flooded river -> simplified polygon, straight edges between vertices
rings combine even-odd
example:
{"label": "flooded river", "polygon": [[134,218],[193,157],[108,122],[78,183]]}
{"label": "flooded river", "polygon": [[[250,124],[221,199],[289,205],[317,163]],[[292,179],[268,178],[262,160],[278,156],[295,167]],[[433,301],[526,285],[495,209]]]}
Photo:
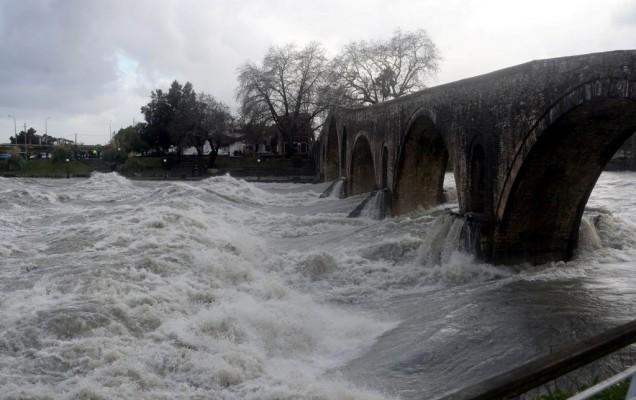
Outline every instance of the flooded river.
{"label": "flooded river", "polygon": [[86,180],[0,179],[0,385],[3,399],[357,399],[430,398],[490,376],[560,346],[632,319],[636,313],[636,173],[604,173],[590,197],[581,230],[580,248],[572,262],[502,267],[483,264],[456,250],[458,225],[446,210],[454,208],[452,175],[447,176],[448,205],[382,221],[345,217],[363,198],[318,198],[326,184],[314,185],[251,183],[223,176],[196,182],[134,182],[114,174],[97,174]]}

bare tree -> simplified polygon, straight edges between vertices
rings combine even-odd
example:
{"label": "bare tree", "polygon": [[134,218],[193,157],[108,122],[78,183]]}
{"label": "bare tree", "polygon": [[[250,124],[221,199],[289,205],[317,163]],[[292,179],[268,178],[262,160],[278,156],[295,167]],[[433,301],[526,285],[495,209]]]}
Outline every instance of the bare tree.
{"label": "bare tree", "polygon": [[423,29],[412,32],[404,32],[397,30],[390,39],[383,41],[368,41],[353,42],[345,46],[342,52],[333,61],[334,78],[345,92],[345,98],[352,104],[374,104],[387,100],[400,97],[406,94],[425,88],[424,81],[437,72],[440,58],[438,49]]}
{"label": "bare tree", "polygon": [[254,125],[275,125],[282,135],[290,143],[289,150],[293,148],[292,143],[294,136],[309,122],[314,129],[319,116],[332,104],[328,82],[329,62],[321,46],[314,41],[300,50],[292,45],[270,48],[261,66],[248,62],[238,69],[239,86],[237,92],[237,98],[240,103],[243,118]]}

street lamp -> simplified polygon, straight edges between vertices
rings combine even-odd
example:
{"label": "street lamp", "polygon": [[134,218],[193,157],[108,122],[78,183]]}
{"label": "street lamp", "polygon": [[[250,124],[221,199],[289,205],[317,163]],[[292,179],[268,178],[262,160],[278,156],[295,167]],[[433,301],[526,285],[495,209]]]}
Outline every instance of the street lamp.
{"label": "street lamp", "polygon": [[165,179],[169,178],[168,177],[167,160],[166,158],[163,158],[163,164],[165,172]]}
{"label": "street lamp", "polygon": [[69,168],[70,164],[68,163],[70,163],[70,159],[68,158],[65,159],[66,165],[66,174],[67,172],[66,176],[67,180],[70,176],[70,172]]}

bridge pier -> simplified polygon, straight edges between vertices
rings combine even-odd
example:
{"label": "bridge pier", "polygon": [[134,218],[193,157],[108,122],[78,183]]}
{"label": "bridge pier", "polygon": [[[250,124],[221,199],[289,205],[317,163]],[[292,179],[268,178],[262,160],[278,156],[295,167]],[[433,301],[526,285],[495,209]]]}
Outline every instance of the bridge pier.
{"label": "bridge pier", "polygon": [[487,259],[491,251],[492,224],[488,217],[482,214],[472,213],[467,213],[461,216],[464,220],[460,236],[459,250],[473,254],[480,259]]}

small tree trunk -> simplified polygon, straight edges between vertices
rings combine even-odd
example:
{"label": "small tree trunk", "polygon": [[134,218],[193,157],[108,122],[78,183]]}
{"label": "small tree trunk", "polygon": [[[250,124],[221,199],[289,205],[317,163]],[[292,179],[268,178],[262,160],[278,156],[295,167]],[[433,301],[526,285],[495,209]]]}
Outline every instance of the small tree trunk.
{"label": "small tree trunk", "polygon": [[216,159],[218,154],[218,146],[212,146],[211,144],[211,150],[208,157],[208,164],[209,168],[214,168]]}
{"label": "small tree trunk", "polygon": [[290,156],[294,155],[295,151],[293,144],[293,140],[295,131],[295,123],[290,123],[288,128],[289,142],[288,148],[287,155]]}

